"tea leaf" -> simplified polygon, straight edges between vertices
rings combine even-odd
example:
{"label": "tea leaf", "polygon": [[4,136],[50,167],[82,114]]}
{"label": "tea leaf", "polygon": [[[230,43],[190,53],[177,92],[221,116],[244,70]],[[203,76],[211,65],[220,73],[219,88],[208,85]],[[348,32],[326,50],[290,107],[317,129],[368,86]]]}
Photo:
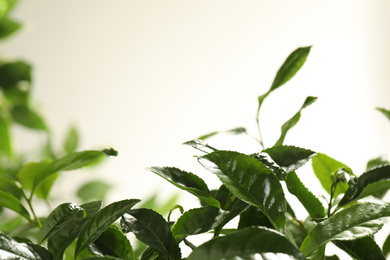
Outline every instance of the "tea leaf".
{"label": "tea leaf", "polygon": [[368,171],[363,174],[357,178],[357,182],[353,189],[351,187],[346,191],[344,196],[339,203],[339,206],[343,206],[351,202],[376,193],[386,191],[390,188],[390,165],[386,165],[384,166],[375,168]]}
{"label": "tea leaf", "polygon": [[95,214],[88,222],[81,232],[77,241],[75,253],[75,258],[77,258],[78,254],[89,245],[93,242],[113,223],[119,218],[141,200],[134,199],[129,199],[115,202],[105,207]]}
{"label": "tea leaf", "polygon": [[168,181],[177,187],[190,193],[197,197],[209,206],[220,207],[219,202],[212,197],[206,184],[202,179],[192,173],[183,171],[177,168],[171,167],[151,167],[146,169],[160,176]]}
{"label": "tea leaf", "polygon": [[19,199],[18,199],[12,195],[3,191],[0,191],[0,206],[7,208],[17,213],[26,219],[30,221],[31,221],[30,215],[29,214],[25,207],[22,204]]}
{"label": "tea leaf", "polygon": [[302,253],[285,237],[280,233],[270,229],[262,227],[251,227],[234,232],[221,237],[214,238],[194,249],[192,253],[188,256],[187,260],[196,260],[200,259],[204,260],[225,259],[281,259],[301,260],[305,259]]}
{"label": "tea leaf", "polygon": [[390,254],[390,234],[386,239],[382,247],[383,253],[386,257]]}
{"label": "tea leaf", "polygon": [[284,226],[284,213],[286,210],[286,202],[282,187],[277,178],[260,162],[250,156],[236,152],[228,151],[218,151],[199,157],[199,162],[207,169],[216,174],[225,186],[238,198],[254,206],[259,207],[268,218],[276,229],[282,229]]}
{"label": "tea leaf", "polygon": [[0,39],[4,39],[10,36],[16,32],[22,27],[21,23],[18,22],[14,20],[12,20],[8,18],[4,18],[0,20]]}
{"label": "tea leaf", "polygon": [[[331,193],[332,179],[332,173],[336,171],[341,168],[349,168],[346,165],[326,155],[321,153],[317,153],[312,159],[312,166],[315,174],[318,179],[323,187],[329,194]],[[335,191],[333,195],[336,197],[340,194],[345,193],[348,188],[348,184],[344,183],[338,183]]]}
{"label": "tea leaf", "polygon": [[301,251],[307,256],[326,242],[336,240],[353,240],[365,237],[375,233],[382,228],[383,224],[387,222],[386,217],[390,217],[390,204],[379,204],[366,202],[368,203],[359,203],[346,208],[327,219],[317,224],[305,239],[301,247]]}
{"label": "tea leaf", "polygon": [[210,146],[203,141],[198,139],[196,140],[194,140],[188,141],[184,143],[183,144],[191,146],[196,149],[205,153],[208,153],[219,150],[215,148]]}
{"label": "tea leaf", "polygon": [[362,238],[350,241],[333,241],[334,244],[349,254],[353,259],[362,260],[384,260],[386,259],[382,251],[376,243],[371,237],[367,236]]}
{"label": "tea leaf", "polygon": [[14,106],[11,111],[11,115],[14,121],[19,124],[28,128],[36,130],[40,130],[47,131],[47,127],[45,122],[43,118],[35,111],[26,106],[22,106],[21,105],[17,106]]}
{"label": "tea leaf", "polygon": [[384,114],[390,121],[390,110],[389,110],[382,108],[377,107],[376,109],[381,112],[382,112],[383,116]]}
{"label": "tea leaf", "polygon": [[[17,61],[13,62],[5,63],[1,65],[0,66],[0,87],[4,90],[8,90],[12,88],[16,88],[20,83],[25,82],[31,83],[31,69],[32,71],[31,65],[23,61]],[[2,35],[1,28],[2,30],[1,25],[2,22],[0,20],[0,40],[1,38],[1,33]]]}
{"label": "tea leaf", "polygon": [[314,97],[310,96],[308,97],[307,97],[304,103],[300,109],[295,115],[282,125],[281,131],[281,135],[277,141],[274,146],[279,146],[283,144],[285,137],[287,133],[290,129],[296,125],[300,118],[302,109],[303,109],[315,102],[317,99],[317,97]]}
{"label": "tea leaf", "polygon": [[71,127],[68,132],[63,145],[64,147],[64,151],[68,154],[76,151],[76,150],[78,146],[79,139],[77,131],[75,127]]}
{"label": "tea leaf", "polygon": [[162,255],[162,256],[172,260],[181,258],[181,253],[178,244],[174,238],[172,233],[168,224],[161,215],[154,211],[149,209],[132,209],[127,212],[121,219],[121,225],[124,232],[133,232],[137,238],[145,244],[158,250]]}
{"label": "tea leaf", "polygon": [[111,186],[105,182],[96,180],[95,181],[91,181],[83,185],[79,188],[77,192],[77,196],[85,202],[93,200],[100,200],[104,199],[106,193],[110,190]]}
{"label": "tea leaf", "polygon": [[247,132],[245,128],[241,127],[239,127],[237,128],[231,129],[223,131],[218,131],[207,134],[204,135],[197,138],[197,139],[202,140],[208,139],[209,138],[217,134],[222,133],[234,134],[235,135],[245,133]]}

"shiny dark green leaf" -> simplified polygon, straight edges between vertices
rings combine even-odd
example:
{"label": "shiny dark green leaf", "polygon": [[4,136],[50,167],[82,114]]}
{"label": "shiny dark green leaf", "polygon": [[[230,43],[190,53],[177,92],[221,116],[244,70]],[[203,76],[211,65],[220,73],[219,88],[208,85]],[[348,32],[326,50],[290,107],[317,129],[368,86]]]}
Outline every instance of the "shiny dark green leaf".
{"label": "shiny dark green leaf", "polygon": [[371,237],[367,236],[362,238],[350,241],[333,241],[334,244],[347,253],[354,259],[359,260],[384,260],[386,259],[382,251],[376,243]]}
{"label": "shiny dark green leaf", "polygon": [[196,149],[205,153],[208,153],[219,150],[215,148],[210,146],[207,144],[202,140],[196,139],[198,140],[194,140],[188,141],[184,143],[183,144],[191,146]]}
{"label": "shiny dark green leaf", "polygon": [[376,193],[386,191],[390,188],[390,165],[383,166],[372,169],[358,177],[356,186],[354,188],[350,188],[346,191],[344,196],[339,203],[339,206],[343,206],[351,202]]}
{"label": "shiny dark green leaf", "polygon": [[17,242],[9,236],[3,233],[0,233],[0,259],[5,260],[49,260],[53,259],[50,253],[44,248],[34,244]]}
{"label": "shiny dark green leaf", "polygon": [[260,226],[270,228],[274,228],[272,224],[269,220],[264,214],[258,207],[250,206],[247,209],[240,214],[240,218],[238,226],[237,230],[238,229],[242,229],[254,226]]}
{"label": "shiny dark green leaf", "polygon": [[382,247],[383,253],[385,256],[386,257],[390,255],[390,234],[386,239]]}
{"label": "shiny dark green leaf", "polygon": [[17,213],[28,220],[31,220],[30,216],[28,212],[24,206],[22,204],[19,199],[18,199],[12,195],[3,191],[0,191],[0,206],[3,207],[7,208]]}
{"label": "shiny dark green leaf", "polygon": [[52,254],[55,260],[62,260],[65,251],[79,235],[81,231],[86,225],[91,218],[101,209],[102,203],[101,201],[95,201],[79,206],[84,209],[86,213],[86,217],[84,212],[80,211],[69,221],[68,225],[63,227],[54,234],[48,239],[48,249]]}
{"label": "shiny dark green leaf", "polygon": [[117,156],[118,154],[118,153],[115,149],[111,148],[106,148],[108,149],[103,149],[102,151],[105,155],[110,156]]}
{"label": "shiny dark green leaf", "polygon": [[144,252],[143,252],[141,256],[141,260],[151,260],[156,259],[159,255],[158,250],[152,247],[147,247],[149,248],[146,248]]}
{"label": "shiny dark green leaf", "polygon": [[215,207],[206,207],[202,208],[198,208],[187,211],[177,220],[172,229],[172,232],[176,239],[181,239],[187,237],[185,236],[194,235],[207,232],[207,231],[211,230],[221,224],[228,212],[227,212]]}
{"label": "shiny dark green leaf", "polygon": [[99,253],[105,256],[117,257],[124,260],[134,260],[136,259],[130,242],[124,234],[119,230],[113,226],[107,228],[94,242],[95,249],[97,249]]}
{"label": "shiny dark green leaf", "polygon": [[378,111],[382,112],[383,116],[384,114],[390,121],[390,110],[389,110],[382,108],[378,108],[380,107],[376,108]]}
{"label": "shiny dark green leaf", "polygon": [[275,259],[282,259],[301,260],[305,259],[302,253],[280,233],[270,229],[262,227],[252,227],[250,228],[244,229],[219,237],[214,238],[194,249],[192,253],[188,256],[187,260],[191,260],[232,259],[243,259],[247,260],[254,259],[262,259],[266,260]]}
{"label": "shiny dark green leaf", "polygon": [[174,238],[168,223],[164,219],[161,215],[154,211],[149,209],[132,209],[127,212],[121,219],[121,225],[124,232],[133,232],[137,238],[145,244],[149,246],[157,249],[162,255],[164,257],[172,260],[181,258],[181,253],[178,244]]}
{"label": "shiny dark green leaf", "polygon": [[12,20],[8,18],[4,18],[0,20],[0,40],[2,40],[10,36],[14,33],[18,31],[22,26],[19,22]]}
{"label": "shiny dark green leaf", "polygon": [[19,124],[28,128],[36,130],[41,130],[45,131],[48,129],[44,120],[36,111],[32,110],[26,106],[14,106],[11,111],[11,115],[14,121]]}
{"label": "shiny dark green leaf", "polygon": [[[317,153],[316,155],[312,157],[312,167],[316,176],[325,190],[330,194],[331,193],[332,179],[332,173],[336,171],[341,168],[347,167],[346,165],[326,155],[321,153]],[[333,195],[336,197],[340,194],[345,193],[348,188],[348,184],[344,183],[338,183],[335,191]]]}
{"label": "shiny dark green leaf", "polygon": [[301,247],[301,251],[307,256],[311,254],[314,250],[329,241],[340,240],[353,240],[365,237],[366,236],[372,235],[382,228],[383,224],[388,221],[387,217],[390,217],[390,204],[380,204],[365,202],[367,203],[358,203],[346,208],[327,219],[317,224],[305,239]]}
{"label": "shiny dark green leaf", "polygon": [[289,215],[291,214],[286,214],[286,221],[284,233],[294,245],[298,248],[299,248],[306,237],[308,233],[308,232],[305,227],[303,223],[295,218]]}
{"label": "shiny dark green leaf", "polygon": [[76,151],[77,147],[78,147],[79,139],[77,131],[75,127],[74,126],[70,128],[67,134],[63,145],[64,147],[64,151],[68,154]]}
{"label": "shiny dark green leaf", "polygon": [[134,199],[130,199],[126,200],[119,201],[112,203],[105,207],[93,216],[86,225],[81,232],[77,241],[75,253],[75,257],[84,249],[89,245],[95,241],[105,230],[119,218],[141,200]]}
{"label": "shiny dark green leaf", "polygon": [[64,203],[55,208],[46,219],[40,231],[39,242],[40,243],[54,234],[59,230],[73,222],[72,220],[80,211],[84,211],[82,208],[72,203]]}
{"label": "shiny dark green leaf", "polygon": [[281,130],[281,135],[277,141],[274,146],[279,146],[283,144],[285,137],[288,131],[295,126],[298,122],[301,116],[301,111],[305,108],[313,103],[317,100],[317,97],[314,97],[310,96],[308,97],[307,97],[304,103],[297,113],[291,118],[282,125]]}
{"label": "shiny dark green leaf", "polygon": [[238,198],[254,206],[259,207],[271,222],[276,229],[283,229],[284,225],[284,213],[286,210],[286,202],[282,187],[277,178],[261,162],[250,156],[236,152],[228,151],[218,151],[199,157],[199,162],[207,169],[216,174],[225,186]]}
{"label": "shiny dark green leaf", "polygon": [[326,217],[325,216],[325,210],[322,204],[317,197],[314,196],[304,185],[299,178],[295,172],[290,172],[288,175],[286,182],[287,186],[288,189],[291,194],[295,195],[305,208],[309,214],[313,219]]}
{"label": "shiny dark green leaf", "polygon": [[220,207],[219,202],[212,197],[206,184],[202,179],[192,173],[183,171],[177,168],[171,167],[151,167],[146,169],[160,176],[168,181],[177,187],[190,193],[197,197],[209,206]]}
{"label": "shiny dark green leaf", "polygon": [[102,181],[96,180],[87,183],[83,185],[79,188],[77,192],[77,196],[83,201],[85,202],[93,200],[103,200],[105,197],[106,193],[110,190],[111,186],[107,183]]}
{"label": "shiny dark green leaf", "polygon": [[4,155],[9,158],[12,154],[12,148],[11,139],[10,126],[8,121],[4,116],[0,114],[0,155]]}
{"label": "shiny dark green leaf", "polygon": [[[0,66],[0,88],[2,88],[6,90],[17,87],[19,83],[26,82],[30,83],[31,81],[31,65],[23,61],[17,61],[15,62],[5,63],[1,65]],[[1,20],[0,22],[0,39],[1,37]]]}
{"label": "shiny dark green leaf", "polygon": [[296,170],[302,166],[312,158],[316,154],[313,151],[306,149],[293,146],[276,146],[278,147],[273,147],[263,150],[262,153],[268,154],[274,162],[278,165],[286,172],[291,172]]}

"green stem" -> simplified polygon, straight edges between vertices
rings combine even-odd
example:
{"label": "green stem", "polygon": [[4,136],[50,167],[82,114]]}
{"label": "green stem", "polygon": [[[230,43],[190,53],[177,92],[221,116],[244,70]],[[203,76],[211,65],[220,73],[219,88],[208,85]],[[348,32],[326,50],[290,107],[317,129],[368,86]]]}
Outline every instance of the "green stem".
{"label": "green stem", "polygon": [[260,110],[259,108],[257,115],[256,116],[256,122],[258,131],[259,137],[258,141],[262,148],[263,150],[264,148],[263,138],[260,126],[259,114]]}
{"label": "green stem", "polygon": [[32,213],[35,220],[35,224],[34,222],[30,222],[31,220],[29,221],[30,223],[38,226],[40,230],[41,228],[42,230],[42,225],[39,219],[35,213],[35,212],[32,205],[32,196],[31,194],[30,198],[28,198],[23,190],[22,189],[22,194],[23,196],[26,200],[31,212]]}
{"label": "green stem", "polygon": [[331,190],[330,199],[328,207],[328,219],[331,215],[331,212],[332,202],[334,194],[334,193],[337,183],[335,184],[336,183],[332,183]]}

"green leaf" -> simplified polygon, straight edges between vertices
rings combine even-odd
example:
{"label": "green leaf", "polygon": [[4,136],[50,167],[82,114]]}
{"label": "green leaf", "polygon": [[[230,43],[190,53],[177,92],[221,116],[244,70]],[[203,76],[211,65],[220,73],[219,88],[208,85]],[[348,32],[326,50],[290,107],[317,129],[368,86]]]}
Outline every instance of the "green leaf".
{"label": "green leaf", "polygon": [[110,190],[111,186],[105,182],[96,180],[95,181],[91,181],[83,185],[79,188],[77,192],[77,196],[83,201],[85,202],[93,200],[103,200],[108,190]]}
{"label": "green leaf", "polygon": [[355,204],[338,212],[329,218],[317,224],[305,239],[301,247],[301,251],[307,256],[322,245],[329,241],[340,240],[353,240],[365,237],[373,234],[380,230],[384,223],[388,221],[386,218],[390,216],[390,204],[379,204],[366,202],[368,203],[361,203]]}
{"label": "green leaf", "polygon": [[[17,87],[20,83],[26,82],[31,83],[32,76],[31,75],[31,69],[32,71],[31,65],[23,61],[14,61],[16,62],[5,63],[1,65],[0,66],[0,87],[5,90],[10,90],[8,89],[13,88]],[[1,34],[1,20],[0,22],[0,36]]]}
{"label": "green leaf", "polygon": [[271,222],[276,229],[283,229],[284,225],[284,213],[287,207],[282,187],[277,178],[261,162],[250,156],[236,152],[228,151],[218,151],[199,157],[199,162],[207,169],[216,174],[225,186],[238,198],[254,206],[259,207]]}
{"label": "green leaf", "polygon": [[[348,167],[344,164],[326,155],[321,153],[317,153],[312,159],[312,166],[315,174],[318,179],[323,187],[329,194],[331,193],[332,179],[332,173],[337,171],[338,169]],[[335,191],[333,195],[336,197],[340,194],[345,193],[348,188],[348,184],[344,183],[338,183]]]}
{"label": "green leaf", "polygon": [[282,259],[301,260],[305,259],[301,252],[280,233],[270,229],[262,227],[252,227],[228,234],[225,236],[214,238],[194,249],[192,253],[188,256],[187,260],[204,260],[227,259],[243,259],[247,260],[254,259]]}
{"label": "green leaf", "polygon": [[94,163],[99,160],[106,155],[104,151],[90,150],[86,151],[78,152],[71,153],[63,157],[52,162],[53,172],[59,171],[69,171],[81,168],[89,165]]}
{"label": "green leaf", "polygon": [[315,102],[317,99],[317,97],[314,97],[310,96],[308,97],[307,97],[304,103],[297,113],[291,118],[282,125],[281,130],[281,135],[277,141],[274,146],[279,146],[283,144],[285,137],[287,133],[290,129],[296,125],[300,118],[302,109],[303,109]]}
{"label": "green leaf", "polygon": [[371,160],[367,163],[366,170],[367,171],[377,167],[390,164],[390,162],[386,157],[382,156],[375,158]]}
{"label": "green leaf", "polygon": [[350,241],[333,241],[334,244],[338,247],[343,250],[350,255],[353,259],[362,260],[384,260],[386,259],[382,251],[376,243],[371,237],[367,236],[362,238]]}
{"label": "green leaf", "polygon": [[227,212],[215,207],[206,207],[202,208],[198,208],[187,211],[179,218],[172,228],[172,232],[176,239],[182,239],[190,235],[194,235],[207,232],[207,231],[211,230],[221,224],[223,220],[228,213]]}
{"label": "green leaf", "polygon": [[5,233],[9,234],[12,232],[13,232],[23,225],[24,223],[23,217],[22,217],[18,215],[12,218],[10,218],[1,222],[0,225],[0,230]]}
{"label": "green leaf", "polygon": [[247,133],[246,129],[242,127],[238,127],[238,128],[231,129],[229,130],[213,132],[199,137],[196,139],[203,140],[207,139],[217,134],[221,133],[225,133],[237,135],[238,134]]}
{"label": "green leaf", "polygon": [[390,121],[390,110],[389,110],[382,108],[377,107],[376,109],[381,112],[382,112],[383,116],[384,114]]}
{"label": "green leaf", "polygon": [[30,215],[29,214],[25,207],[22,204],[19,199],[8,193],[1,191],[0,192],[0,206],[7,208],[17,213],[28,220],[31,221]]}
{"label": "green leaf", "polygon": [[210,146],[207,144],[202,140],[196,139],[198,140],[193,140],[185,142],[184,145],[188,145],[191,146],[196,149],[203,152],[208,153],[219,150],[215,148]]}
{"label": "green leaf", "polygon": [[306,149],[293,146],[276,146],[263,150],[262,153],[267,153],[275,163],[281,167],[284,171],[288,173],[296,170],[302,166],[312,158],[316,154],[313,151]]}
{"label": "green leaf", "polygon": [[55,260],[62,260],[64,252],[68,246],[72,244],[72,243],[79,235],[88,222],[100,209],[102,205],[102,201],[95,201],[79,206],[84,209],[86,213],[86,216],[83,211],[79,211],[68,223],[68,225],[64,226],[51,236],[48,240],[48,249],[52,254]]}
{"label": "green leaf", "polygon": [[303,223],[295,218],[289,215],[291,214],[286,214],[286,218],[285,233],[286,237],[288,237],[291,242],[298,248],[299,248],[306,237],[308,233]]}
{"label": "green leaf", "polygon": [[322,204],[304,185],[299,178],[295,172],[290,172],[288,175],[286,182],[287,186],[288,189],[291,194],[295,195],[305,208],[313,219],[321,218],[325,217],[326,212]]}
{"label": "green leaf", "polygon": [[10,130],[10,126],[8,121],[0,112],[0,154],[4,155],[9,158],[11,157],[12,153],[11,135]]}
{"label": "green leaf", "polygon": [[5,260],[10,260],[14,259],[23,260],[48,260],[52,259],[51,255],[47,250],[40,246],[28,243],[20,243],[16,241],[9,236],[3,233],[0,233],[0,259]]}
{"label": "green leaf", "polygon": [[247,228],[253,226],[261,226],[269,228],[273,228],[272,224],[269,220],[264,214],[258,207],[250,206],[247,209],[240,214],[240,218],[238,226],[237,230],[238,229],[242,229]]}
{"label": "green leaf", "polygon": [[146,169],[160,176],[168,181],[177,187],[190,193],[197,197],[209,206],[220,207],[219,202],[212,197],[206,184],[202,179],[192,173],[183,171],[177,168],[171,167],[151,167]]}
{"label": "green leaf", "polygon": [[74,126],[70,128],[66,136],[64,143],[64,151],[68,154],[76,151],[76,150],[78,146],[79,139],[77,131],[75,127]]}
{"label": "green leaf", "polygon": [[173,236],[168,223],[164,219],[161,215],[154,211],[149,209],[132,209],[127,212],[121,219],[121,225],[124,232],[133,232],[137,238],[145,244],[151,247],[155,248],[161,253],[163,257],[173,260],[181,258],[181,253],[178,245],[176,241]]}
{"label": "green leaf", "polygon": [[43,118],[36,112],[25,106],[14,106],[11,111],[11,115],[14,121],[19,124],[28,128],[36,130],[41,130],[46,131],[47,127],[45,122]]}
{"label": "green leaf", "polygon": [[86,225],[81,232],[77,241],[75,253],[75,258],[77,258],[78,254],[89,245],[95,241],[107,228],[137,203],[141,200],[135,199],[129,199],[115,202],[105,207],[93,216]]}
{"label": "green leaf", "polygon": [[8,18],[4,18],[0,20],[0,40],[2,40],[8,37],[19,30],[22,26],[19,22],[12,20]]}
{"label": "green leaf", "polygon": [[18,186],[15,181],[12,180],[6,177],[0,175],[0,191],[2,191],[14,196],[14,197],[19,198],[23,197],[22,196],[22,191]]}
{"label": "green leaf", "polygon": [[390,254],[390,234],[386,239],[382,247],[383,253],[386,257]]}
{"label": "green leaf", "polygon": [[364,173],[358,177],[356,185],[352,189],[351,187],[346,191],[344,196],[339,203],[339,207],[344,206],[349,203],[367,196],[377,194],[375,193],[386,191],[390,188],[390,165],[386,165],[384,166],[375,168]]}
{"label": "green leaf", "polygon": [[95,247],[99,252],[105,256],[117,257],[124,260],[135,260],[134,252],[130,243],[126,236],[114,226],[111,226],[106,229],[93,243]]}
{"label": "green leaf", "polygon": [[82,258],[82,260],[123,260],[122,258],[118,258],[109,256],[89,256],[91,257]]}
{"label": "green leaf", "polygon": [[43,241],[51,236],[64,227],[68,225],[73,222],[74,216],[78,214],[80,211],[84,211],[82,208],[72,203],[64,203],[55,208],[46,219],[40,231],[39,239],[39,243],[42,243]]}

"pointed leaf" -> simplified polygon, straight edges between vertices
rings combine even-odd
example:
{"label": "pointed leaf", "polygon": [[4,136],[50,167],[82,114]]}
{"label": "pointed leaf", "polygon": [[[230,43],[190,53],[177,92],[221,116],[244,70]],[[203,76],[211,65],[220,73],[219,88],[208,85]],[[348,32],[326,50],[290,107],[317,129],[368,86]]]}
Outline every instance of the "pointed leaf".
{"label": "pointed leaf", "polygon": [[375,158],[371,160],[367,163],[366,170],[367,171],[377,167],[390,164],[390,162],[386,157],[382,156]]}
{"label": "pointed leaf", "polygon": [[168,181],[177,187],[190,193],[197,197],[205,203],[210,206],[220,207],[219,202],[212,197],[206,184],[202,179],[192,173],[183,171],[177,168],[171,167],[151,167],[146,169],[160,176]]}
{"label": "pointed leaf", "polygon": [[282,187],[277,178],[260,162],[250,156],[236,152],[228,151],[218,151],[199,157],[199,162],[207,169],[216,174],[225,186],[238,198],[254,206],[259,207],[268,218],[276,229],[282,229],[284,226],[284,213],[286,210],[286,202]]}
{"label": "pointed leaf", "polygon": [[359,203],[346,208],[327,219],[317,224],[305,239],[301,247],[301,251],[307,256],[326,242],[336,240],[353,240],[365,237],[373,234],[380,230],[384,223],[388,221],[387,217],[390,217],[390,204],[379,204],[366,202],[368,203]]}
{"label": "pointed leaf", "polygon": [[0,206],[7,208],[17,213],[28,220],[31,221],[30,215],[26,209],[18,199],[12,195],[2,191],[0,191]]}
{"label": "pointed leaf", "polygon": [[95,241],[105,230],[119,218],[141,200],[134,199],[129,199],[115,202],[105,207],[93,216],[86,225],[81,232],[77,241],[75,253],[75,258],[77,258],[78,254],[89,245]]}
{"label": "pointed leaf", "polygon": [[64,252],[68,247],[79,235],[81,231],[86,225],[91,218],[101,209],[102,203],[101,201],[96,201],[85,204],[79,206],[84,209],[86,213],[86,216],[83,211],[79,211],[69,222],[68,225],[63,227],[51,236],[48,240],[48,249],[52,254],[55,260],[62,260]]}
{"label": "pointed leaf", "polygon": [[14,240],[9,236],[3,233],[0,233],[0,259],[5,260],[12,260],[16,259],[21,260],[48,260],[52,259],[51,255],[47,250],[42,247],[28,243],[20,243]]}
{"label": "pointed leaf", "polygon": [[0,176],[0,191],[2,191],[14,196],[14,197],[19,198],[23,197],[22,196],[22,191],[16,183],[15,181],[1,175]]}
{"label": "pointed leaf", "polygon": [[40,236],[39,243],[42,243],[46,239],[53,235],[59,230],[65,226],[69,225],[76,214],[84,210],[73,203],[65,203],[60,205],[52,211],[43,224],[42,228],[40,232]]}
{"label": "pointed leaf", "polygon": [[98,238],[93,244],[98,251],[105,256],[117,257],[124,260],[134,260],[136,259],[134,255],[133,249],[130,242],[124,234],[114,226],[107,228]]}
{"label": "pointed leaf", "polygon": [[75,127],[74,126],[69,129],[69,132],[68,132],[64,142],[64,151],[68,154],[74,152],[75,152],[78,146],[78,141],[79,139],[77,131]]}
{"label": "pointed leaf", "polygon": [[313,151],[306,149],[293,146],[279,146],[273,147],[263,150],[263,153],[267,153],[278,166],[282,167],[282,169],[288,173],[296,170],[302,166],[312,158],[316,154]]}
{"label": "pointed leaf", "polygon": [[181,239],[186,237],[186,236],[199,234],[204,233],[218,226],[222,222],[224,218],[228,213],[227,212],[215,207],[206,207],[202,208],[198,208],[187,211],[179,218],[172,228],[172,232],[176,239]]}
{"label": "pointed leaf", "polygon": [[19,22],[6,18],[4,18],[0,20],[0,38],[1,40],[6,38],[8,37],[19,30],[22,26]]}
{"label": "pointed leaf", "polygon": [[177,243],[173,236],[168,223],[164,219],[161,215],[154,211],[149,209],[132,209],[127,212],[121,219],[121,225],[124,232],[133,232],[137,238],[145,244],[151,247],[155,248],[165,257],[172,260],[179,259],[181,258],[181,253]]}
{"label": "pointed leaf", "polygon": [[383,253],[386,257],[390,254],[390,234],[386,239],[382,247]]}
{"label": "pointed leaf", "polygon": [[367,236],[362,238],[350,241],[333,241],[334,244],[349,254],[353,259],[362,260],[384,260],[386,259],[382,251],[376,243],[371,237]]}
{"label": "pointed leaf", "polygon": [[[326,155],[321,153],[317,153],[312,159],[312,166],[315,174],[318,179],[323,187],[329,194],[331,193],[332,179],[332,173],[336,171],[341,168],[348,167],[344,164]],[[336,197],[340,194],[344,193],[348,188],[348,184],[342,183],[338,183],[335,191],[333,195]]]}
{"label": "pointed leaf", "polygon": [[390,121],[390,110],[389,110],[382,108],[378,108],[380,107],[376,108],[378,111],[382,112],[383,116],[384,114]]}
{"label": "pointed leaf", "polygon": [[300,118],[302,109],[303,109],[315,102],[317,99],[317,97],[314,97],[310,96],[308,97],[307,97],[304,103],[297,113],[295,115],[282,125],[281,131],[281,135],[277,141],[274,146],[279,146],[283,144],[285,137],[287,133],[290,129],[296,125]]}
{"label": "pointed leaf", "polygon": [[225,259],[243,259],[247,260],[254,259],[262,259],[266,260],[271,259],[282,259],[301,260],[305,259],[302,253],[280,233],[270,229],[262,227],[252,227],[231,233],[221,237],[216,237],[194,249],[192,253],[188,256],[187,260],[196,260],[200,259],[204,260]]}
{"label": "pointed leaf", "polygon": [[339,206],[343,206],[351,202],[362,198],[367,196],[377,194],[375,193],[387,191],[390,187],[390,165],[384,165],[386,166],[379,167],[372,169],[358,177],[356,185],[352,189],[351,187],[346,191],[344,196],[340,202],[339,201]]}
{"label": "pointed leaf", "polygon": [[196,149],[203,152],[208,153],[215,151],[217,151],[217,149],[210,146],[203,141],[198,139],[196,140],[194,140],[188,141],[184,143],[183,144],[191,146]]}
{"label": "pointed leaf", "polygon": [[36,130],[41,130],[45,131],[48,129],[44,120],[36,111],[32,110],[26,106],[14,106],[11,111],[11,114],[14,121],[19,124],[28,128]]}
{"label": "pointed leaf", "polygon": [[214,132],[207,134],[197,138],[197,139],[202,140],[208,139],[209,138],[217,134],[222,133],[234,134],[235,135],[245,133],[247,132],[246,129],[242,127],[238,127],[238,128],[231,129],[229,130]]}
{"label": "pointed leaf", "polygon": [[290,172],[292,173],[289,173],[286,181],[287,187],[290,193],[296,196],[308,212],[310,216],[314,219],[321,218],[325,217],[325,210],[322,204],[304,185],[299,178],[295,172]]}

